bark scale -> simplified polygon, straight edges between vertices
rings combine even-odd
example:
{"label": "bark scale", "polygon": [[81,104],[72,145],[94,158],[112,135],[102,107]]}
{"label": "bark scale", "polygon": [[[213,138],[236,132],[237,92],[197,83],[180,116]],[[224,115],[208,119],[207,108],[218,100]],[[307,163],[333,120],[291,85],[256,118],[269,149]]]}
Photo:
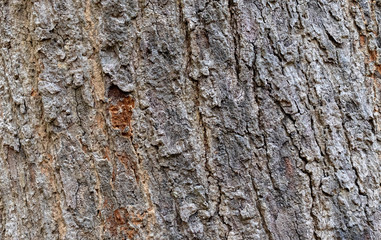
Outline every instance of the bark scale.
{"label": "bark scale", "polygon": [[381,40],[378,27],[381,23],[381,1],[359,0],[291,0],[287,1],[243,0],[138,0],[35,1],[17,0],[0,0],[0,239],[293,239],[381,239],[380,184],[380,114]]}

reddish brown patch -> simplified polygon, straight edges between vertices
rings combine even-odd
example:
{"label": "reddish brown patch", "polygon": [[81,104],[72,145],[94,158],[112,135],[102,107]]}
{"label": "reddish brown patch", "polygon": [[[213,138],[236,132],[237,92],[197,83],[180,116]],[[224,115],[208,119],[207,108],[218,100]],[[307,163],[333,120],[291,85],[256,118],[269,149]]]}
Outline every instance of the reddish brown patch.
{"label": "reddish brown patch", "polygon": [[362,47],[366,45],[366,36],[362,35],[360,35],[360,46]]}
{"label": "reddish brown patch", "polygon": [[113,128],[121,130],[122,136],[128,137],[132,137],[132,128],[131,123],[132,111],[135,105],[134,99],[130,96],[126,96],[125,93],[115,86],[114,86],[109,89],[108,93],[111,103],[109,107],[109,111],[111,116],[111,121]]}
{"label": "reddish brown patch", "polygon": [[134,239],[133,238],[137,233],[143,222],[144,216],[145,218],[145,213],[141,214],[126,211],[128,210],[124,208],[120,208],[115,210],[111,216],[107,219],[107,228],[113,236],[122,235],[127,236],[129,240],[130,239]]}
{"label": "reddish brown patch", "polygon": [[370,61],[375,61],[377,58],[377,51],[369,51],[370,55]]}

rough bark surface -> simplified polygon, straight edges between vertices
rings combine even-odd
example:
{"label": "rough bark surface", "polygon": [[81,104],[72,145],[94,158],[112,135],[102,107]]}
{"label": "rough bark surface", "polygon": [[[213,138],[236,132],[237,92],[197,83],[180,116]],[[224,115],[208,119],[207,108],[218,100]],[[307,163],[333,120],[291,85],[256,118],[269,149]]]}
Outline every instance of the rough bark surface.
{"label": "rough bark surface", "polygon": [[381,37],[379,33],[381,21],[381,2],[368,0],[223,0],[219,1],[207,0],[0,0],[0,239],[222,239],[233,240],[268,239],[381,239],[380,162],[380,121]]}

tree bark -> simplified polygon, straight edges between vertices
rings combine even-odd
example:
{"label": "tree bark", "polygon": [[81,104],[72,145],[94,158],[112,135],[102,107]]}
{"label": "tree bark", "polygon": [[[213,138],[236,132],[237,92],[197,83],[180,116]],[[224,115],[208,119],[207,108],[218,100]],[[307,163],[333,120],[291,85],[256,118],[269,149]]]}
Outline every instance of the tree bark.
{"label": "tree bark", "polygon": [[224,239],[228,240],[269,239],[381,239],[380,180],[380,116],[381,40],[379,32],[381,21],[381,5],[379,0],[310,0],[176,0],[65,0],[0,0],[0,239]]}

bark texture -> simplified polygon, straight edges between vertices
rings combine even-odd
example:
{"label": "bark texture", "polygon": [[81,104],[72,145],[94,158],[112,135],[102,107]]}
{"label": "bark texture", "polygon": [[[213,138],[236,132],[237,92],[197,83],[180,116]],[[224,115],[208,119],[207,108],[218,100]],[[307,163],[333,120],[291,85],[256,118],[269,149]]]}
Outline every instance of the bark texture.
{"label": "bark texture", "polygon": [[357,0],[120,0],[0,0],[0,239],[200,239],[204,240],[297,239],[381,239],[380,162],[380,120],[381,39],[380,35],[381,1]]}

